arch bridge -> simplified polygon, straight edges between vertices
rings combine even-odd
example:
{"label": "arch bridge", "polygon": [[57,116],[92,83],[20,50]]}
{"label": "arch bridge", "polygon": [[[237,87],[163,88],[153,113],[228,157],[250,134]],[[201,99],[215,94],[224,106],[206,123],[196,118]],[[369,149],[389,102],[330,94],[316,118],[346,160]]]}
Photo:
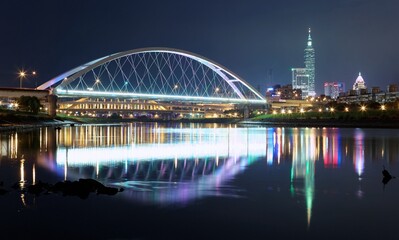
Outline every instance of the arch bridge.
{"label": "arch bridge", "polygon": [[193,53],[181,50],[168,48],[143,48],[117,53],[97,59],[77,67],[58,76],[36,88],[40,90],[52,88],[54,94],[61,98],[58,104],[60,111],[76,114],[93,114],[98,115],[116,112],[123,114],[152,114],[152,116],[176,114],[180,116],[191,115],[202,117],[221,116],[227,112],[231,113],[245,106],[255,106],[259,109],[265,107],[266,101],[264,97],[247,82],[225,67],[211,60]]}

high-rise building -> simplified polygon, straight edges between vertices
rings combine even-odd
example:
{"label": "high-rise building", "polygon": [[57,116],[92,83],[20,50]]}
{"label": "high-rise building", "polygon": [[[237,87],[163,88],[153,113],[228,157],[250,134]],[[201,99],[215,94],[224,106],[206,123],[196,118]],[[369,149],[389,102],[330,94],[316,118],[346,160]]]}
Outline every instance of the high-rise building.
{"label": "high-rise building", "polygon": [[336,99],[340,94],[341,93],[345,92],[345,87],[344,83],[340,82],[325,82],[324,85],[324,92],[326,96],[330,96],[332,99]]}
{"label": "high-rise building", "polygon": [[311,30],[309,27],[309,33],[308,38],[307,45],[304,51],[304,58],[305,68],[293,68],[292,71],[293,72],[292,77],[292,84],[294,89],[302,89],[302,97],[305,98],[309,96],[316,96],[315,87],[315,51],[312,45]]}
{"label": "high-rise building", "polygon": [[292,68],[292,88],[295,89],[300,89],[302,93],[302,98],[307,98],[305,97],[309,96],[309,76],[306,68]]}
{"label": "high-rise building", "polygon": [[310,96],[314,96],[316,95],[315,90],[315,52],[313,47],[312,45],[311,30],[309,27],[309,33],[308,37],[307,46],[304,51],[304,55],[305,67],[309,76],[309,83],[308,92]]}
{"label": "high-rise building", "polygon": [[367,89],[367,87],[366,87],[364,79],[362,77],[360,72],[359,71],[359,75],[355,81],[355,83],[353,85],[353,90],[360,91],[362,89]]}

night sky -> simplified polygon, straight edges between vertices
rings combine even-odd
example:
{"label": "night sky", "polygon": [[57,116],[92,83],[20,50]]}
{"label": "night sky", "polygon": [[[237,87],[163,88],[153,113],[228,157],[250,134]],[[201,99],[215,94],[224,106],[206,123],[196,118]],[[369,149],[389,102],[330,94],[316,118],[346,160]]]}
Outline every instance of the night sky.
{"label": "night sky", "polygon": [[317,95],[323,93],[323,81],[342,81],[350,89],[360,70],[368,87],[377,86],[384,90],[389,83],[399,83],[399,0],[250,0],[246,1],[230,0],[221,1],[215,0],[192,1],[188,0],[142,0],[87,1],[81,0],[55,1],[34,0],[2,0],[0,4],[0,87],[19,87],[17,75],[18,69],[35,70],[39,73],[37,79],[28,78],[24,83],[24,87],[33,87],[77,66],[97,58],[117,52],[146,47],[168,47],[181,49],[202,55],[227,67],[263,92],[267,86],[291,83],[291,67],[304,67],[303,55],[306,44],[308,27],[312,28],[313,45],[316,53],[316,87]]}

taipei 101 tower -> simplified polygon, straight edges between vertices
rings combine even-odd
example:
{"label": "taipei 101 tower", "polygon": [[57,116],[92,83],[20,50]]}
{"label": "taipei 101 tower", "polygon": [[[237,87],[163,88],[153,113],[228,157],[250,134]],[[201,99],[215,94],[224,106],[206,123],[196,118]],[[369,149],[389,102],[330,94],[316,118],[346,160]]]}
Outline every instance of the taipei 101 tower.
{"label": "taipei 101 tower", "polygon": [[309,33],[308,38],[307,45],[304,51],[304,59],[305,67],[308,77],[308,95],[310,96],[314,96],[316,95],[315,90],[315,52],[313,47],[312,45],[311,30],[309,27]]}

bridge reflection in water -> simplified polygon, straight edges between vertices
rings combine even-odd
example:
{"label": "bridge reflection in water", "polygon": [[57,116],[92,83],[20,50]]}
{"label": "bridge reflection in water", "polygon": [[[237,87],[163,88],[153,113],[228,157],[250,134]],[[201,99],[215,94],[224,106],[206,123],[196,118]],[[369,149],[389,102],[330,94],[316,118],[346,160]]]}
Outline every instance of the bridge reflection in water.
{"label": "bridge reflection in water", "polygon": [[264,132],[264,128],[238,128],[234,125],[222,127],[215,125],[204,126],[193,124],[186,126],[180,125],[172,128],[157,124],[146,124],[134,123],[123,126],[106,126],[90,125],[71,128],[64,128],[56,133],[57,147],[55,156],[56,162],[52,169],[64,175],[64,179],[76,179],[76,177],[87,177],[99,179],[107,184],[122,186],[128,191],[130,197],[143,202],[170,203],[176,202],[183,203],[193,199],[211,195],[220,195],[237,196],[237,189],[227,186],[230,180],[254,161],[265,155],[267,146]]}
{"label": "bridge reflection in water", "polygon": [[379,135],[370,130],[352,129],[280,128],[240,127],[236,125],[198,124],[177,124],[173,125],[152,123],[132,123],[124,125],[85,125],[74,127],[65,127],[60,130],[45,128],[32,132],[22,133],[2,134],[0,141],[0,154],[3,158],[20,161],[18,172],[21,184],[34,183],[40,174],[36,177],[38,169],[48,168],[65,180],[76,180],[80,178],[94,178],[107,185],[122,186],[127,190],[120,196],[127,196],[130,200],[153,204],[185,203],[208,196],[224,196],[237,197],[246,195],[234,184],[234,179],[252,164],[259,161],[265,165],[256,165],[262,167],[289,164],[290,170],[290,189],[292,197],[303,203],[307,212],[308,224],[311,219],[315,188],[315,174],[317,166],[325,168],[340,168],[342,163],[348,161],[353,163],[353,170],[359,178],[359,187],[358,196],[362,197],[361,181],[366,158],[375,161],[385,160],[393,163],[398,157],[396,143],[385,137],[384,132]]}

